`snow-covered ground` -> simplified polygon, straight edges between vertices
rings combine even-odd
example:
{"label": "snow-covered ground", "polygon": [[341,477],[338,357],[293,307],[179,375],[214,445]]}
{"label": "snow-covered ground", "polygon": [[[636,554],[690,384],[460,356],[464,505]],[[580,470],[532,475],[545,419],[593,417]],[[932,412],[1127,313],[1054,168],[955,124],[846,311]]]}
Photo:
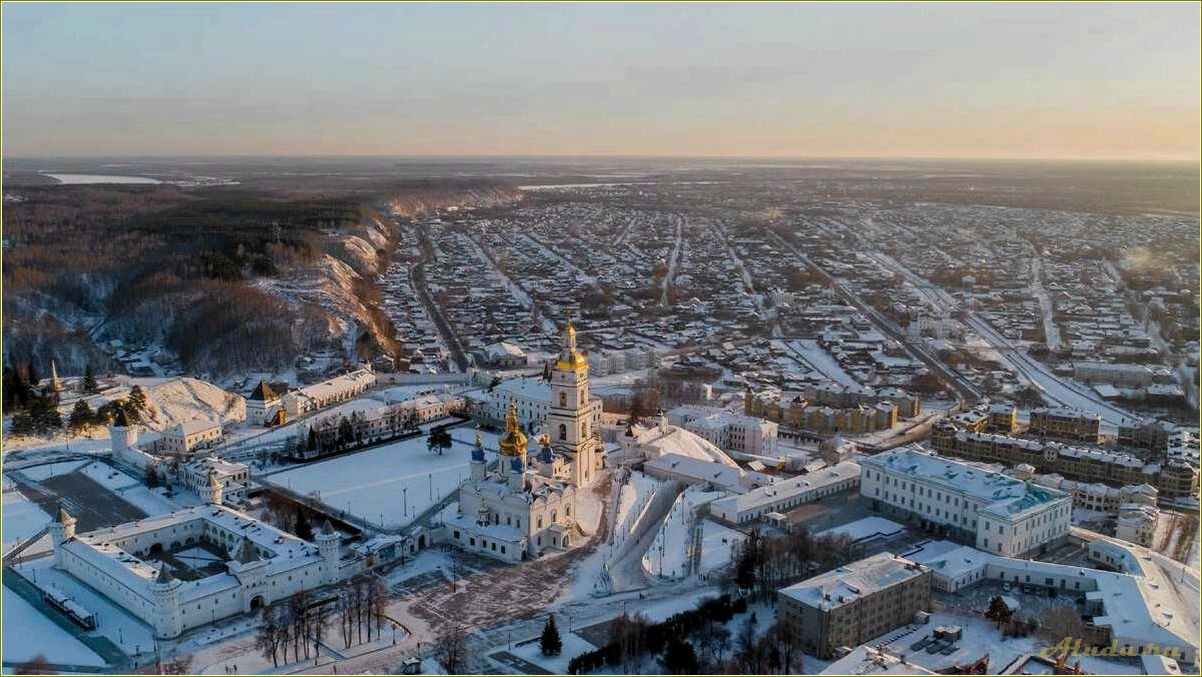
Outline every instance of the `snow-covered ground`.
{"label": "snow-covered ground", "polygon": [[48,524],[51,518],[34,502],[15,489],[3,491],[3,505],[0,515],[2,519],[3,543],[3,548],[5,552],[36,533]]}
{"label": "snow-covered ground", "polygon": [[878,537],[886,537],[899,535],[906,531],[905,526],[879,516],[870,516],[839,526],[828,529],[818,533],[817,536],[834,535],[847,535],[854,543]]}
{"label": "snow-covered ground", "polygon": [[[371,523],[388,528],[403,527],[459,486],[469,475],[469,457],[475,430],[462,426],[451,431],[455,444],[441,455],[428,450],[424,435],[270,475],[267,479],[274,484],[302,493],[315,495],[321,502],[332,508],[345,511]],[[485,449],[495,452],[497,441],[496,433],[481,432]]]}
{"label": "snow-covered ground", "polygon": [[615,517],[613,534],[611,541],[616,545],[620,545],[628,537],[639,518],[645,511],[651,496],[660,484],[658,480],[650,477],[639,471],[632,471],[629,479],[621,488]]}
{"label": "snow-covered ground", "polygon": [[702,535],[699,573],[706,574],[725,567],[732,561],[741,543],[746,540],[746,535],[741,532],[729,528],[711,520],[707,519],[702,521]]}
{"label": "snow-covered ground", "polygon": [[108,175],[59,173],[58,173],[48,173],[44,175],[54,179],[63,185],[106,184],[159,184],[163,182],[152,177],[132,176]]}
{"label": "snow-covered ground", "polygon": [[691,486],[677,497],[652,544],[642,559],[642,566],[650,576],[662,578],[681,578],[691,574],[691,560],[695,552],[695,530],[698,526],[695,513],[698,507],[722,496],[724,492],[704,491],[700,486]]}
{"label": "snow-covered ground", "polygon": [[97,631],[118,646],[128,654],[154,652],[154,641],[152,628],[71,575],[53,567],[53,557],[44,557],[19,565],[19,571],[29,582],[40,588],[50,584],[66,593],[71,598],[97,616]]}
{"label": "snow-covered ground", "polygon": [[16,593],[4,586],[0,600],[5,618],[1,628],[4,661],[27,661],[39,655],[43,655],[48,662],[84,666],[105,666],[104,660]]}

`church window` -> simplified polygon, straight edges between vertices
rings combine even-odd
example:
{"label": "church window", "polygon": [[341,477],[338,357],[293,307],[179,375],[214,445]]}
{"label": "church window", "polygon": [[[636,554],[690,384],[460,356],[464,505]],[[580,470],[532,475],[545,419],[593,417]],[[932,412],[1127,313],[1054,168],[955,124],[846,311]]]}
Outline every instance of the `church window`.
{"label": "church window", "polygon": [[566,408],[566,394],[561,392],[559,395],[559,406],[562,408]]}
{"label": "church window", "polygon": [[559,440],[566,440],[566,424],[560,424],[559,429]]}

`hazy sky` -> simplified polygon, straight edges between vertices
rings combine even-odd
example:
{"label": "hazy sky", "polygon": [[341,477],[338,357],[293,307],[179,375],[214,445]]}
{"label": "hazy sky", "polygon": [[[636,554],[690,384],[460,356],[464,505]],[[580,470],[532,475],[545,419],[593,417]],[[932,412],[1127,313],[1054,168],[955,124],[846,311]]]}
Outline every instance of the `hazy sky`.
{"label": "hazy sky", "polygon": [[664,4],[195,5],[3,4],[3,149],[5,156],[135,154],[514,154],[1033,157],[1196,159],[1199,152],[1199,4]]}

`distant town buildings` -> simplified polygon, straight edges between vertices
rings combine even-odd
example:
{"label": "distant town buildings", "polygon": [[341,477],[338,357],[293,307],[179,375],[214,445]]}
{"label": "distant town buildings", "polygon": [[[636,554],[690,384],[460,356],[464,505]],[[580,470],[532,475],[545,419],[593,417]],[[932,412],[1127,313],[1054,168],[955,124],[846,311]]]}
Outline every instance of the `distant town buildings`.
{"label": "distant town buildings", "polygon": [[1042,407],[1031,411],[1028,432],[1046,439],[1094,444],[1099,444],[1101,416],[1066,407]]}

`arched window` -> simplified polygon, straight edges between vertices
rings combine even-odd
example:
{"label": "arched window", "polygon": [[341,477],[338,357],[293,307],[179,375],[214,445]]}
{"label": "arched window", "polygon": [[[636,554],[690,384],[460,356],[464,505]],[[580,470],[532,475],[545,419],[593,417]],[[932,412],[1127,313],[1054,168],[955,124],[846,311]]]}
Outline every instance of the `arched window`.
{"label": "arched window", "polygon": [[566,393],[561,392],[559,395],[559,406],[562,408],[566,408]]}
{"label": "arched window", "polygon": [[559,440],[566,440],[566,424],[559,424]]}

